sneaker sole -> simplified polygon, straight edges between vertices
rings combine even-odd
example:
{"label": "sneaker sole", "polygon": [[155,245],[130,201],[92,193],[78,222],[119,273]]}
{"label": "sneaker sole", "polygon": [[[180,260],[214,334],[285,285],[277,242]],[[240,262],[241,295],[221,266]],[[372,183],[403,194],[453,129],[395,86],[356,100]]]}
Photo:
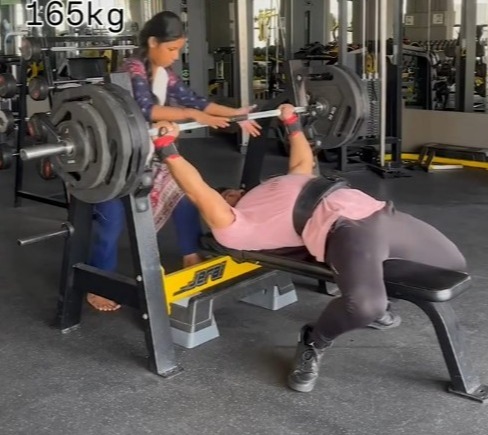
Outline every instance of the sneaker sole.
{"label": "sneaker sole", "polygon": [[289,388],[295,391],[305,393],[311,392],[314,389],[316,381],[312,384],[305,384],[307,385],[296,383],[290,379],[288,379],[288,383],[287,383]]}
{"label": "sneaker sole", "polygon": [[369,328],[379,330],[386,330],[395,328],[399,326],[400,326],[402,321],[400,316],[399,316],[395,318],[391,324],[383,324],[374,322],[367,326]]}

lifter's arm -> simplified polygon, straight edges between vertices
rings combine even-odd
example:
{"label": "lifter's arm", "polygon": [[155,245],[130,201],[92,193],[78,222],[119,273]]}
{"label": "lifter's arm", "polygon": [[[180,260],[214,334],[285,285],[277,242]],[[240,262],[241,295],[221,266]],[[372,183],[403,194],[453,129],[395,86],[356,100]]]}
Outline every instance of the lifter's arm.
{"label": "lifter's arm", "polygon": [[281,112],[280,118],[284,124],[287,130],[290,143],[289,174],[313,174],[314,163],[314,158],[311,147],[302,130],[300,119],[294,112],[294,106],[287,104],[280,106]]}
{"label": "lifter's arm", "polygon": [[174,141],[178,135],[177,125],[163,122],[156,125],[159,127],[163,127],[169,130],[167,134],[155,140],[156,152],[161,155],[176,182],[192,202],[196,205],[205,221],[210,228],[214,229],[227,227],[234,222],[235,216],[231,207],[218,192],[213,189],[205,182],[196,168],[179,154],[174,144]]}

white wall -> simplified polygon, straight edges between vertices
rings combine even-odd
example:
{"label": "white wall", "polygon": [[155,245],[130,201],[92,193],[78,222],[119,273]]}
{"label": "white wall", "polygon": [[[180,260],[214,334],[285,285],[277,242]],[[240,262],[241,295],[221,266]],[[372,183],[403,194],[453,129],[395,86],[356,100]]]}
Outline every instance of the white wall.
{"label": "white wall", "polygon": [[472,147],[479,147],[488,148],[488,114],[418,110],[414,109],[404,109],[403,114],[403,152],[416,152],[420,146],[429,143],[434,143]]}

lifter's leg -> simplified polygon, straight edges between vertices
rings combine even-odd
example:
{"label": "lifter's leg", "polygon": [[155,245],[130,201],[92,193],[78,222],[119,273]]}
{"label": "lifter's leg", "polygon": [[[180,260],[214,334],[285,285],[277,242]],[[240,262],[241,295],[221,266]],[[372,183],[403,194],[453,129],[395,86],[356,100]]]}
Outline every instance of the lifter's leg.
{"label": "lifter's leg", "polygon": [[432,226],[410,215],[400,212],[392,211],[387,223],[385,230],[389,232],[391,241],[390,254],[392,258],[398,258],[456,271],[466,272],[467,268],[466,260],[457,246],[442,233]]}
{"label": "lifter's leg", "polygon": [[387,308],[388,302],[383,279],[383,262],[388,256],[389,249],[388,242],[382,227],[384,215],[380,212],[365,220],[352,222],[344,220],[337,224],[335,229],[328,239],[327,253],[327,261],[334,270],[336,281],[341,291],[341,297],[335,299],[329,303],[313,327],[305,326],[302,330],[297,350],[294,370],[288,378],[288,386],[298,391],[307,392],[312,390],[318,377],[319,364],[325,350],[337,336],[349,331],[366,326],[383,315]]}

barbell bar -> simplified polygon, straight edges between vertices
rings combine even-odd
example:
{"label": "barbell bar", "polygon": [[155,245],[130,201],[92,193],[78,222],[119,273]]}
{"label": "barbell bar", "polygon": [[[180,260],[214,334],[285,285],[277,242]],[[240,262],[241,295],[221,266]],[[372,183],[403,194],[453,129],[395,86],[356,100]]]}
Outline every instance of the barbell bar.
{"label": "barbell bar", "polygon": [[34,146],[21,149],[18,153],[13,151],[13,149],[8,145],[4,143],[0,143],[0,170],[10,168],[13,162],[13,157],[19,157],[24,161],[28,161],[61,155],[64,156],[68,156],[74,152],[74,144],[70,143],[67,141],[63,141],[56,144],[45,144],[38,146]]}
{"label": "barbell bar", "polygon": [[89,50],[133,50],[139,47],[135,45],[125,45],[103,46],[92,46],[84,47],[74,46],[52,47],[42,47],[41,42],[39,39],[31,37],[26,37],[22,39],[21,50],[22,58],[26,61],[41,61],[41,55],[43,51],[58,52]]}
{"label": "barbell bar", "polygon": [[[276,117],[281,114],[281,110],[277,109],[258,112],[235,116],[230,118],[230,122],[240,122],[248,120],[257,120],[267,118]],[[325,107],[324,105],[319,103],[305,107],[296,107],[294,111],[297,114],[308,114],[312,116],[317,116],[322,113]],[[196,129],[208,127],[208,125],[197,122],[180,123],[178,126],[180,131],[188,131]],[[157,136],[161,134],[160,128],[153,128],[149,130],[149,136]]]}
{"label": "barbell bar", "polygon": [[24,161],[34,160],[46,157],[51,157],[59,155],[68,155],[74,152],[74,144],[67,142],[63,142],[56,144],[45,144],[38,146],[34,146],[20,149],[19,154],[20,158]]}

